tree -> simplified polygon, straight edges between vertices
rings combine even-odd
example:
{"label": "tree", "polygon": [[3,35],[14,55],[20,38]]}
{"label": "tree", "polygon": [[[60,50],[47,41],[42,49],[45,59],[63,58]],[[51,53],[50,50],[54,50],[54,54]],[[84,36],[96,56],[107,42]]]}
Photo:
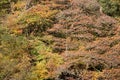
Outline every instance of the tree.
{"label": "tree", "polygon": [[103,12],[108,15],[111,16],[120,16],[120,0],[99,0],[100,3],[103,8]]}
{"label": "tree", "polygon": [[6,13],[9,13],[10,11],[10,1],[8,0],[1,0],[0,3],[0,16],[2,16]]}

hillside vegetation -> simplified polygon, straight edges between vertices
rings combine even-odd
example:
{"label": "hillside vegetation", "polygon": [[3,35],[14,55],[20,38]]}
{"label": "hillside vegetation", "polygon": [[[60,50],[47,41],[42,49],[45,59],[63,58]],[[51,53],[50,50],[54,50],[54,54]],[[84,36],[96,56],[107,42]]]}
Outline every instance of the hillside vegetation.
{"label": "hillside vegetation", "polygon": [[120,80],[120,22],[120,0],[0,0],[0,80]]}

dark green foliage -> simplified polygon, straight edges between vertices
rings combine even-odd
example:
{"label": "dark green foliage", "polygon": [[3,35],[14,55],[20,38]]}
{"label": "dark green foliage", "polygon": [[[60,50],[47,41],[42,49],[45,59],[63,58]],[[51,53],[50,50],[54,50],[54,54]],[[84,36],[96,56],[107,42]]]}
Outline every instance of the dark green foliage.
{"label": "dark green foliage", "polygon": [[100,3],[103,8],[102,8],[104,13],[108,14],[106,15],[115,16],[120,16],[120,3],[118,1],[112,0],[99,0]]}

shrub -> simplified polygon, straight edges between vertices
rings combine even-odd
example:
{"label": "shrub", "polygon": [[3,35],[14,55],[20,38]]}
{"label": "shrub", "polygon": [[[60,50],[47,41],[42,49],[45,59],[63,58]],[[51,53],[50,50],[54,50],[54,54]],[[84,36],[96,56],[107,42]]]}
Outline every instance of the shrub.
{"label": "shrub", "polygon": [[3,16],[4,14],[9,12],[10,10],[10,4],[9,0],[1,0],[0,3],[0,16]]}
{"label": "shrub", "polygon": [[0,34],[1,32],[0,37],[0,44],[1,48],[0,46],[1,50],[0,52],[4,54],[10,55],[15,57],[15,54],[17,57],[18,53],[20,53],[24,52],[27,47],[27,41],[25,37],[21,36],[17,36],[9,33],[9,30],[1,26],[0,29]]}
{"label": "shrub", "polygon": [[103,8],[103,12],[107,14],[107,15],[114,16],[120,16],[120,5],[119,0],[99,0],[100,3]]}
{"label": "shrub", "polygon": [[23,33],[30,35],[29,34],[41,33],[53,25],[51,24],[53,23],[55,18],[54,19],[54,15],[55,15],[57,11],[53,10],[51,10],[46,6],[40,5],[36,5],[38,6],[35,6],[31,8],[22,15],[18,21],[18,24],[24,27],[21,28],[23,29]]}
{"label": "shrub", "polygon": [[[26,76],[26,71],[30,70],[29,69],[28,66],[30,66],[29,60],[30,60],[27,53],[28,45],[26,38],[22,36],[17,36],[13,34],[11,34],[7,28],[0,26],[0,60],[1,58],[0,65],[0,80],[9,79],[11,79],[12,78],[12,80],[13,80],[14,77],[14,79],[18,80],[16,79],[20,78],[18,79],[23,80],[24,76]],[[28,69],[25,68],[27,67]]]}
{"label": "shrub", "polygon": [[34,80],[38,79],[42,80],[45,79],[52,78],[56,75],[55,72],[55,71],[59,65],[60,66],[63,62],[63,59],[61,58],[62,57],[57,54],[45,53],[47,54],[40,54],[37,58],[38,62],[36,62],[36,65],[33,69],[32,76],[34,76],[30,78],[32,79],[36,79]]}
{"label": "shrub", "polygon": [[[54,78],[52,77],[56,76],[55,71],[62,63],[63,65],[64,60],[63,59],[59,54],[53,53],[52,54],[52,49],[50,45],[47,44],[47,46],[43,41],[42,43],[41,38],[37,37],[32,37],[31,41],[30,39],[29,42],[29,46],[28,50],[30,51],[31,59],[31,64],[35,65],[33,67],[32,65],[31,72],[27,78],[26,76],[26,79],[31,80],[38,80],[36,79],[42,80],[50,78]],[[44,38],[43,36],[42,40]]]}

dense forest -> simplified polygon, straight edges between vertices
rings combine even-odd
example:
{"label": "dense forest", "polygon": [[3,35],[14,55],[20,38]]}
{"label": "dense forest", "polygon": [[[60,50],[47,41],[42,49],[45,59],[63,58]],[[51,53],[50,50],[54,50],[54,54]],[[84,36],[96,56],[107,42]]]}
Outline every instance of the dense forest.
{"label": "dense forest", "polygon": [[0,0],[0,80],[120,80],[120,0]]}

